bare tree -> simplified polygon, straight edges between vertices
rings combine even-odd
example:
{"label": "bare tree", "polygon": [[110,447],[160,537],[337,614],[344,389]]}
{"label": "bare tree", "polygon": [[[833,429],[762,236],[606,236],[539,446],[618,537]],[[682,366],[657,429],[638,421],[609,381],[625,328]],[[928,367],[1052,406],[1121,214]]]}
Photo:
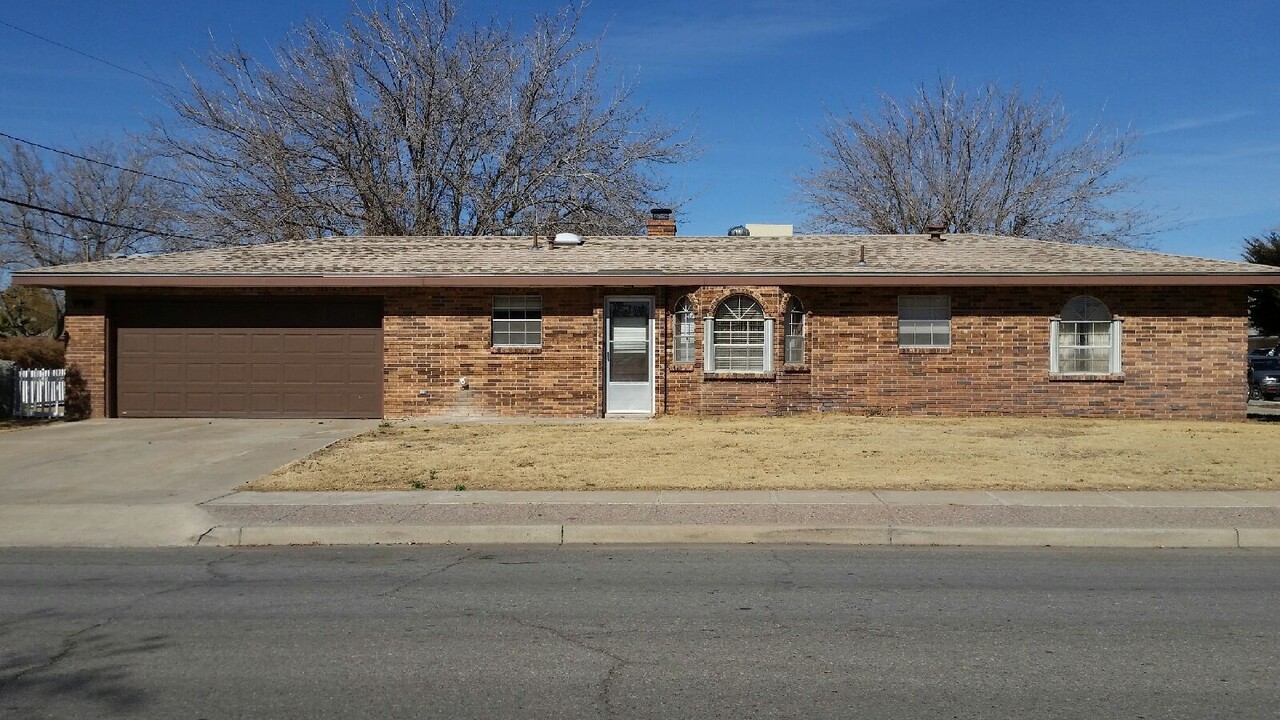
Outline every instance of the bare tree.
{"label": "bare tree", "polygon": [[1023,94],[1017,86],[1007,93],[991,83],[970,94],[957,88],[954,80],[940,79],[935,86],[920,85],[914,97],[902,101],[881,93],[879,110],[861,115],[830,116],[817,144],[818,166],[797,179],[800,197],[810,210],[814,227],[821,230],[884,233],[919,233],[935,221],[953,232],[980,232],[1113,246],[1137,246],[1150,232],[1150,215],[1124,200],[1132,181],[1117,170],[1132,153],[1136,137],[1132,132],[1112,132],[1095,127],[1079,138],[1070,133],[1069,118],[1059,99]]}
{"label": "bare tree", "polygon": [[8,270],[105,259],[118,254],[187,248],[191,243],[182,236],[182,194],[179,186],[155,176],[157,156],[132,144],[125,150],[105,141],[79,150],[78,156],[34,151],[15,141],[0,148],[0,245],[0,267]]}
{"label": "bare tree", "polygon": [[182,164],[190,181],[202,188],[192,196],[213,233],[237,242],[331,234],[422,235],[549,231],[566,224],[587,232],[632,231],[666,188],[656,169],[689,156],[689,142],[675,130],[649,122],[644,108],[631,102],[631,87],[603,90],[596,41],[578,41],[579,8],[537,18],[532,30],[520,36],[495,22],[464,26],[450,0],[423,0],[411,4],[383,2],[357,9],[340,30],[312,20],[295,29],[267,67],[236,46],[210,57],[211,81],[190,77],[190,91],[169,96],[180,121],[157,127],[165,151]]}

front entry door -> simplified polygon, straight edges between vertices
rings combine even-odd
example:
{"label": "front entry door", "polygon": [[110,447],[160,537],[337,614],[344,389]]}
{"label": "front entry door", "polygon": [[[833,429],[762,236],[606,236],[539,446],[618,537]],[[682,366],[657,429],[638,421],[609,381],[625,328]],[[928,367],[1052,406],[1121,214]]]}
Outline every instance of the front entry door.
{"label": "front entry door", "polygon": [[607,298],[605,317],[605,376],[607,413],[652,414],[654,398],[653,301],[652,297]]}

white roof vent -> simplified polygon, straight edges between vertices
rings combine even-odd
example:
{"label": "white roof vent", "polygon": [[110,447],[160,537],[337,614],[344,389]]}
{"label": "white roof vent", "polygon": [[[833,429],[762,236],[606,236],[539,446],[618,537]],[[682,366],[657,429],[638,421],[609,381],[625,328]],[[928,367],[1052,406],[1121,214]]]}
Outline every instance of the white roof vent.
{"label": "white roof vent", "polygon": [[555,235],[552,241],[552,245],[557,247],[564,246],[578,246],[584,243],[583,237],[574,233],[563,232]]}

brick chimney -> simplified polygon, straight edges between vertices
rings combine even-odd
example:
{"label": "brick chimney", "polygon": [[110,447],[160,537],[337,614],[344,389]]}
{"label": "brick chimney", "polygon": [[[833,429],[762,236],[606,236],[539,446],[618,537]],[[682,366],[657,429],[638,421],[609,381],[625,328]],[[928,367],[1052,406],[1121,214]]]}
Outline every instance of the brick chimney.
{"label": "brick chimney", "polygon": [[651,210],[651,217],[646,223],[646,234],[650,236],[676,236],[676,222],[671,218],[672,210],[667,208],[655,208]]}

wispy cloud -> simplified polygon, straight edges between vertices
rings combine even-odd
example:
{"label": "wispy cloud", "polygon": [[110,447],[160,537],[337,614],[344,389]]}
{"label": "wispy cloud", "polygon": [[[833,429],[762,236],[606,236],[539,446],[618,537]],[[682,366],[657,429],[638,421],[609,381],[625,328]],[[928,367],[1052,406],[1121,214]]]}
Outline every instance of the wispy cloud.
{"label": "wispy cloud", "polygon": [[1146,131],[1145,135],[1150,136],[1187,130],[1198,129],[1227,123],[1253,115],[1253,111],[1237,111],[1179,119]]}
{"label": "wispy cloud", "polygon": [[877,24],[917,3],[860,3],[855,9],[837,0],[800,3],[762,0],[755,2],[717,5],[712,13],[691,3],[679,12],[646,12],[640,20],[629,14],[615,16],[606,34],[606,50],[617,60],[627,64],[680,72],[698,72],[709,68],[767,57],[785,48],[802,47],[805,42],[853,33]]}
{"label": "wispy cloud", "polygon": [[1148,155],[1152,165],[1160,167],[1181,167],[1217,165],[1227,163],[1235,163],[1241,160],[1254,160],[1259,161],[1268,160],[1273,156],[1280,155],[1280,144],[1255,144],[1226,149],[1216,152],[1186,153],[1159,153]]}

